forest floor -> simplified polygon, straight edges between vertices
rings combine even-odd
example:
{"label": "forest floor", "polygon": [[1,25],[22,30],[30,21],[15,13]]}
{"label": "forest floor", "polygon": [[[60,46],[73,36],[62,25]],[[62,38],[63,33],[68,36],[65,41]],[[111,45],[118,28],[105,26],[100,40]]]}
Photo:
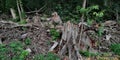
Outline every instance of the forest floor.
{"label": "forest floor", "polygon": [[[50,43],[49,45],[51,38],[51,37],[47,35],[47,30],[46,32],[47,29],[39,27],[21,27],[21,26],[13,28],[7,28],[11,26],[9,24],[7,25],[6,26],[7,22],[6,24],[0,23],[0,37],[2,44],[8,45],[9,44],[12,42],[19,41],[23,43],[24,44],[26,39],[31,39],[29,40],[25,43],[29,43],[27,44],[22,48],[27,49],[31,49],[31,51],[32,51],[30,55],[28,56],[31,56],[26,59],[30,60],[33,59],[34,55],[40,54],[44,54],[47,53],[48,49],[49,51],[50,45]],[[10,56],[12,54],[11,52]],[[3,26],[4,24],[4,28]]]}
{"label": "forest floor", "polygon": [[[32,59],[36,60],[41,60],[41,58],[39,59],[37,56],[37,58],[34,56],[41,54],[47,54],[49,50],[52,46],[54,43],[53,41],[52,43],[52,38],[50,34],[48,32],[49,29],[48,28],[35,25],[29,26],[30,25],[26,26],[14,26],[14,24],[6,23],[1,20],[0,23],[0,44],[4,44],[6,48],[7,47],[8,48],[12,46],[13,47],[14,47],[14,43],[13,45],[9,45],[13,42],[18,42],[18,41],[22,43],[22,45],[25,45],[21,48],[24,50],[27,50],[31,53],[27,56],[26,56],[25,60],[34,60]],[[96,56],[84,58],[86,60],[99,60],[97,59],[101,60],[99,59],[104,60],[111,60],[109,59],[115,60],[119,60],[120,58],[118,55],[113,55],[118,57],[112,57],[114,56],[110,53],[111,54],[107,54],[110,52],[107,52],[106,55],[104,54],[106,56]],[[109,33],[112,34],[113,38],[111,36],[111,41],[113,41],[109,43],[118,43],[119,45],[120,41],[120,36],[119,32],[120,34],[119,30],[120,32],[119,28],[120,29],[118,25],[117,27],[114,27],[118,29],[113,30],[116,32],[114,33]],[[9,56],[12,60],[12,57],[16,54],[18,53],[13,53],[10,49],[8,53],[4,53],[2,54],[7,54],[7,56]],[[103,42],[104,44],[102,45],[105,45],[105,47],[107,42]],[[6,59],[10,59],[6,57],[7,58],[3,57],[4,59],[2,60]],[[0,50],[1,51],[0,53],[5,52],[2,50]],[[63,60],[67,60],[67,57],[63,59]],[[15,44],[18,46],[19,48],[19,44]],[[2,56],[1,54],[0,58],[1,60],[1,56]],[[56,60],[58,59],[54,59],[52,60]],[[1,46],[0,49],[2,49]],[[48,58],[44,59],[45,60]],[[110,27],[112,27],[111,25]],[[118,52],[120,52],[119,50]],[[24,57],[24,54],[23,55]]]}

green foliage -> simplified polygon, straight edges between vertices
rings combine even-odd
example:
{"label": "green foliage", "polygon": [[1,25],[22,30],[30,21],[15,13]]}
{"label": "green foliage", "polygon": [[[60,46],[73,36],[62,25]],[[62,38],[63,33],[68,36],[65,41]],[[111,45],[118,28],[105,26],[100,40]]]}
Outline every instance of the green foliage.
{"label": "green foliage", "polygon": [[[49,1],[45,0],[29,0],[31,1],[27,0],[21,0],[22,2],[23,7],[25,10],[26,11],[32,11],[37,9],[37,10],[41,8],[41,7],[43,8],[39,11],[42,12],[47,12],[45,13],[50,12],[57,11],[60,15],[61,16],[63,21],[67,21],[72,19],[73,22],[78,21],[81,15],[81,14],[79,14],[81,10],[81,13],[89,12],[89,11],[93,10],[106,10],[104,14],[104,19],[110,19],[108,18],[112,19],[115,19],[116,13],[120,13],[120,7],[119,9],[120,4],[119,0],[114,0],[116,1],[110,0],[100,0],[102,1],[97,0],[93,0],[87,1],[87,9],[83,8],[81,8],[82,4],[83,4],[83,0],[78,0],[80,1],[76,0],[68,0],[70,1],[62,0],[57,1],[59,0],[47,0]],[[12,8],[17,9],[16,2],[16,0],[1,0],[0,3],[0,8],[1,6],[0,11],[1,9],[3,13],[4,12],[7,11],[8,12],[10,8]],[[101,16],[100,15],[102,16],[102,13],[99,13],[98,12],[99,11],[95,11],[97,12],[97,14],[95,15],[99,16],[97,15]],[[78,15],[77,16],[77,17],[74,16]],[[79,9],[79,13],[78,11]]]}
{"label": "green foliage", "polygon": [[80,11],[80,13],[86,13],[87,11],[87,9],[83,8],[81,8]]}
{"label": "green foliage", "polygon": [[111,50],[112,51],[116,54],[120,56],[120,44],[111,44],[110,48]]}
{"label": "green foliage", "polygon": [[102,36],[102,35],[104,31],[104,27],[102,25],[101,23],[101,25],[98,29],[98,35],[99,37]]}
{"label": "green foliage", "polygon": [[94,20],[87,19],[87,23],[88,25],[92,25]]}
{"label": "green foliage", "polygon": [[[5,45],[1,44],[0,47],[0,52],[1,56],[0,54],[0,60],[21,60],[25,60],[26,56],[28,56],[29,52],[23,49],[25,45],[21,42],[19,41],[15,41],[13,42],[12,42],[7,45]],[[9,57],[9,55],[10,55],[10,56]],[[11,58],[12,59],[10,59],[10,58]]]}
{"label": "green foliage", "polygon": [[[77,10],[77,11],[85,15],[85,19],[87,20],[87,24],[90,25],[95,21],[100,23],[103,19],[104,14],[105,10],[100,10],[98,5],[94,5],[86,8],[80,8],[78,5]],[[101,25],[98,29],[98,36],[102,36],[103,31],[104,27],[102,25],[101,23]]]}
{"label": "green foliage", "polygon": [[23,12],[25,11],[21,12],[21,17],[24,19],[26,16],[25,12]]}
{"label": "green foliage", "polygon": [[28,45],[32,44],[31,43],[31,39],[30,38],[26,38],[25,40],[25,44]]}
{"label": "green foliage", "polygon": [[[26,15],[24,11],[22,12],[21,10],[21,19],[23,19],[18,22],[21,24],[26,24],[27,22],[25,19]],[[19,18],[20,20],[20,15]]]}
{"label": "green foliage", "polygon": [[20,55],[20,57],[19,55],[20,60],[25,60],[25,57],[30,53],[27,51],[23,50]]}
{"label": "green foliage", "polygon": [[11,18],[12,21],[15,22],[19,22],[20,20],[18,16],[16,19]]}
{"label": "green foliage", "polygon": [[15,41],[17,42],[11,42],[9,45],[11,51],[17,53],[19,51],[23,50],[23,46],[25,46],[19,41]]}
{"label": "green foliage", "polygon": [[7,52],[6,45],[0,44],[0,51],[3,53]]}
{"label": "green foliage", "polygon": [[39,54],[35,56],[34,60],[45,60],[45,59],[43,54]]}
{"label": "green foliage", "polygon": [[48,53],[46,54],[48,55],[40,54],[35,56],[34,60],[60,60],[60,58],[56,55],[50,52]]}
{"label": "green foliage", "polygon": [[10,8],[12,8],[16,9],[17,7],[16,1],[18,0],[5,0],[5,7],[8,12]]}
{"label": "green foliage", "polygon": [[20,20],[19,24],[26,24],[27,23],[26,20]]}
{"label": "green foliage", "polygon": [[60,60],[58,56],[50,52],[46,55],[46,56],[45,60]]}
{"label": "green foliage", "polygon": [[7,49],[6,45],[0,44],[0,52],[1,56],[0,54],[0,60],[8,60],[9,58],[7,54],[5,53],[8,53],[8,49]]}
{"label": "green foliage", "polygon": [[90,25],[94,22],[92,21],[100,22],[104,19],[103,18],[105,10],[100,10],[98,5],[92,5],[94,6],[90,6],[86,8],[82,8],[79,6],[76,7],[76,10],[77,12],[85,15],[85,20],[87,21],[88,25]]}
{"label": "green foliage", "polygon": [[97,55],[99,54],[95,53],[97,54],[93,53],[92,53],[88,51],[80,51],[80,54],[86,57],[98,56]]}
{"label": "green foliage", "polygon": [[87,10],[85,13],[86,18],[87,16],[87,20],[93,20],[98,22],[102,21],[103,15],[104,17],[104,11],[106,10],[99,10],[99,6],[98,5],[95,5],[91,6],[85,9]]}
{"label": "green foliage", "polygon": [[53,40],[57,40],[60,36],[60,33],[55,29],[51,29],[50,32],[50,34]]}

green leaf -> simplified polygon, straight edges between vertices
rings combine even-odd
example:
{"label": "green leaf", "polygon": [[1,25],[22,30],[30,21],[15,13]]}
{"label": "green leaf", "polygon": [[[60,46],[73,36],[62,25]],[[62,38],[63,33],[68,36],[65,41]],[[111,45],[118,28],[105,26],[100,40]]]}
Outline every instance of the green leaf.
{"label": "green leaf", "polygon": [[88,9],[82,8],[80,10],[81,13],[85,13],[87,10]]}
{"label": "green leaf", "polygon": [[25,58],[29,53],[29,52],[25,50],[21,52],[20,57],[21,60],[25,59]]}
{"label": "green leaf", "polygon": [[32,44],[31,43],[31,39],[30,38],[26,38],[25,40],[25,44],[28,45]]}

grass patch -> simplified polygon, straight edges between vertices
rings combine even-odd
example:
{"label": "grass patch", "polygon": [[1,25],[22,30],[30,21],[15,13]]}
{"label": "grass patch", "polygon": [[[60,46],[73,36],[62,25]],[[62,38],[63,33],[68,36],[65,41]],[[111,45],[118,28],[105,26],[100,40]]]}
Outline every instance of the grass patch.
{"label": "grass patch", "polygon": [[111,50],[111,51],[120,56],[120,44],[111,44],[110,48]]}
{"label": "grass patch", "polygon": [[60,58],[56,55],[53,53],[49,52],[45,55],[46,54],[39,54],[35,56],[34,60],[60,60]]}
{"label": "grass patch", "polygon": [[51,29],[50,32],[50,34],[52,38],[52,40],[56,40],[60,37],[60,33],[55,29]]}

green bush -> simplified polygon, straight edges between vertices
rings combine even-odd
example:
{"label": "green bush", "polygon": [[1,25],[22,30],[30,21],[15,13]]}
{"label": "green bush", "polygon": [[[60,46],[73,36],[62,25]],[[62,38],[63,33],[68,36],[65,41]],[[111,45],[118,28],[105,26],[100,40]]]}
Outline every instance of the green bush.
{"label": "green bush", "polygon": [[[26,45],[22,44],[23,43],[19,41],[15,41],[13,42],[12,42],[7,45],[5,45],[1,44],[0,47],[0,52],[1,56],[0,54],[0,60],[21,60],[25,60],[26,56],[28,56],[29,52],[25,50],[24,51],[24,46]],[[9,55],[10,55],[10,56],[9,57]],[[11,58],[12,59],[10,59],[10,58]]]}
{"label": "green bush", "polygon": [[19,24],[26,24],[27,23],[26,20],[20,20]]}
{"label": "green bush", "polygon": [[45,60],[44,55],[42,54],[38,54],[37,56],[36,54],[34,60]]}
{"label": "green bush", "polygon": [[99,54],[95,53],[97,54],[93,53],[92,53],[88,51],[80,51],[80,54],[86,57],[98,56],[97,55]]}
{"label": "green bush", "polygon": [[60,33],[55,29],[51,29],[50,32],[50,34],[53,40],[57,40],[60,36]]}
{"label": "green bush", "polygon": [[47,55],[41,54],[35,56],[34,60],[60,60],[60,58],[56,55],[50,52],[48,52]]}
{"label": "green bush", "polygon": [[26,38],[25,40],[25,44],[28,45],[32,44],[31,43],[31,39],[30,38]]}
{"label": "green bush", "polygon": [[120,56],[120,44],[111,44],[110,48],[111,50],[112,51],[116,54]]}
{"label": "green bush", "polygon": [[8,53],[8,49],[7,49],[6,45],[0,44],[0,52],[1,56],[0,54],[0,60],[8,60],[9,58],[9,56],[5,53]]}

